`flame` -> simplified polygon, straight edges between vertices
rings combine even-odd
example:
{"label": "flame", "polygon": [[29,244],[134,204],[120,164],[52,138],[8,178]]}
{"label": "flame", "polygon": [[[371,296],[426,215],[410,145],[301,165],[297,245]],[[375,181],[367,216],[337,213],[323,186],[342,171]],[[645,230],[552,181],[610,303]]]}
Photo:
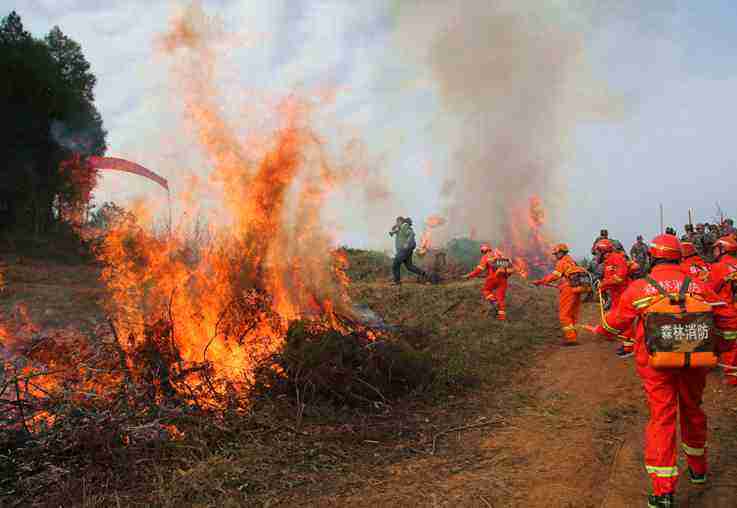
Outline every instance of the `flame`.
{"label": "flame", "polygon": [[526,277],[531,273],[541,275],[551,268],[550,253],[554,244],[546,236],[544,232],[545,220],[545,211],[541,199],[534,195],[529,198],[526,206],[518,206],[509,211],[505,232],[504,250],[508,252],[520,274]]}
{"label": "flame", "polygon": [[425,219],[423,232],[421,235],[417,251],[418,255],[423,255],[435,247],[433,241],[432,230],[435,228],[442,226],[446,224],[446,219],[438,215],[431,215]]}
{"label": "flame", "polygon": [[[208,45],[210,35],[199,37],[198,29],[209,26],[201,11],[191,9],[175,22],[163,45],[168,52],[197,60],[197,75],[183,81],[186,119],[212,165],[200,189],[189,189],[182,221],[168,234],[158,233],[141,221],[124,220],[114,226],[105,239],[98,256],[104,264],[103,279],[111,293],[107,309],[116,321],[121,346],[127,354],[130,370],[140,378],[156,384],[156,393],[177,392],[196,395],[199,405],[219,407],[233,390],[243,394],[254,381],[255,369],[282,348],[290,322],[306,318],[340,330],[343,316],[353,316],[347,290],[346,255],[332,250],[333,238],[322,226],[321,211],[329,194],[356,175],[352,169],[330,164],[321,139],[308,124],[313,103],[290,94],[271,110],[274,129],[241,141],[222,113],[212,72],[216,55]],[[208,222],[206,235],[195,240],[185,217],[197,217],[202,200],[218,203]],[[165,363],[168,376],[150,377],[151,363]],[[146,207],[134,212],[140,218],[147,213]],[[187,388],[177,385],[186,380]]]}

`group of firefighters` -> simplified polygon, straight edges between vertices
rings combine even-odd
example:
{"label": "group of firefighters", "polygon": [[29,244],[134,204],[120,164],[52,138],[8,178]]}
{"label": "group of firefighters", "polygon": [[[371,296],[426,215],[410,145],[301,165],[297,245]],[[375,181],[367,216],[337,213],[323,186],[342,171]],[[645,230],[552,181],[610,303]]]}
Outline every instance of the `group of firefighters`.
{"label": "group of firefighters", "polygon": [[[654,508],[675,506],[674,494],[678,479],[676,418],[679,412],[682,447],[687,459],[689,478],[692,484],[705,484],[707,476],[706,418],[701,406],[707,373],[718,366],[722,368],[726,385],[737,386],[737,232],[729,218],[720,225],[687,227],[680,240],[671,227],[648,244],[639,236],[628,257],[621,243],[610,238],[604,229],[591,248],[597,259],[594,274],[575,263],[566,244],[558,244],[551,250],[556,262],[553,272],[531,283],[538,285],[555,285],[559,292],[559,315],[564,345],[578,345],[579,314],[583,298],[589,293],[597,293],[601,308],[601,325],[579,327],[614,341],[621,341],[616,355],[624,359],[634,355],[637,370],[649,403],[650,419],[646,429],[645,466],[652,481],[653,493],[648,496],[648,506]],[[496,319],[507,320],[505,297],[509,278],[515,271],[510,260],[487,244],[481,244],[481,262],[463,278],[486,276],[482,292]],[[605,293],[608,297],[608,305],[604,305]]]}

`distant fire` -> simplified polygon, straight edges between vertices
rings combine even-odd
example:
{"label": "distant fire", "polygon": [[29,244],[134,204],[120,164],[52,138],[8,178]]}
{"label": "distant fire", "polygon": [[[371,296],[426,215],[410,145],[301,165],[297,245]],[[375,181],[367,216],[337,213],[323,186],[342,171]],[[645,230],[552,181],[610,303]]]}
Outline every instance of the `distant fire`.
{"label": "distant fire", "polygon": [[512,259],[520,274],[526,277],[531,274],[540,275],[549,270],[551,263],[551,254],[553,243],[545,235],[543,229],[545,222],[545,212],[540,198],[536,196],[531,196],[526,206],[519,206],[509,211],[503,235],[502,248]]}
{"label": "distant fire", "polygon": [[433,241],[432,230],[446,224],[446,219],[437,215],[432,215],[425,219],[423,234],[421,236],[417,251],[419,255],[423,255],[427,252],[435,247]]}

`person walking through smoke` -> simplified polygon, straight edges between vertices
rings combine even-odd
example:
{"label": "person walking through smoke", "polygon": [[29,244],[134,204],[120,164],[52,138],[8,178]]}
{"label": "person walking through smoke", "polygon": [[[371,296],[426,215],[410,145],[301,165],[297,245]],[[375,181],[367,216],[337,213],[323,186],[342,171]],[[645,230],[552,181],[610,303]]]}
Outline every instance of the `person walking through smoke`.
{"label": "person walking through smoke", "polygon": [[412,261],[413,252],[416,247],[416,241],[411,218],[400,217],[398,217],[394,226],[389,234],[395,237],[395,248],[396,252],[392,268],[394,284],[401,284],[401,266],[404,265],[407,270],[420,276],[423,280],[427,279],[427,274],[423,271],[415,266]]}

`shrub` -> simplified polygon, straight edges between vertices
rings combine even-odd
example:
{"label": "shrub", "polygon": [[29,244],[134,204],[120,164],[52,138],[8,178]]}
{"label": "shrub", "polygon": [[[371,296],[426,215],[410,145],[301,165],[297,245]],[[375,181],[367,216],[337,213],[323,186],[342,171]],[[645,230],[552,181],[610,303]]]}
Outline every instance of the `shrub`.
{"label": "shrub", "polygon": [[407,344],[387,338],[372,341],[366,330],[343,334],[333,329],[325,329],[303,321],[296,321],[290,326],[283,351],[272,358],[257,371],[255,393],[263,395],[299,397],[301,403],[328,403],[353,407],[371,405],[388,401],[430,384],[432,380],[431,360],[428,354],[416,351]]}

